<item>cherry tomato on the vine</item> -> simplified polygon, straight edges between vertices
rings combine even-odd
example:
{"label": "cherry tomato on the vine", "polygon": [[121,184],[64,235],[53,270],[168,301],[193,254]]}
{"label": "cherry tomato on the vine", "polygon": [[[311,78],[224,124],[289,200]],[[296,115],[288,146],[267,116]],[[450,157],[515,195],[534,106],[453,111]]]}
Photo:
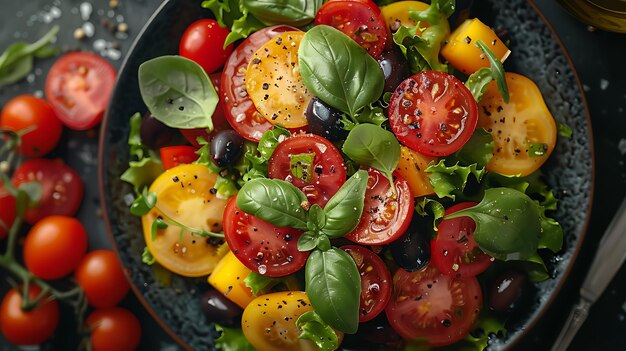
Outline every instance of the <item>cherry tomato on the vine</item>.
{"label": "cherry tomato on the vine", "polygon": [[185,31],[179,45],[179,51],[180,55],[196,62],[205,70],[207,74],[213,73],[222,67],[233,50],[233,43],[224,48],[226,37],[230,34],[229,30],[220,26],[216,20],[212,19],[201,19],[191,24]]}
{"label": "cherry tomato on the vine", "polygon": [[[22,306],[23,299],[21,289],[12,288],[5,296],[0,307],[0,328],[5,339],[14,344],[19,345],[35,345],[40,344],[50,338],[53,334],[59,322],[59,309],[57,301],[53,300],[50,301],[45,297],[41,299],[35,308],[29,311],[23,311]],[[41,291],[41,287],[31,284],[28,293],[28,299],[36,299]]]}
{"label": "cherry tomato on the vine", "polygon": [[0,184],[0,208],[2,209],[0,212],[0,240],[4,238],[8,233],[16,217],[16,201],[14,197]]}
{"label": "cherry tomato on the vine", "polygon": [[46,82],[45,93],[60,120],[71,129],[80,130],[87,130],[97,125],[102,118],[112,94],[117,73],[112,65],[100,56],[92,53],[82,52],[70,52],[57,60],[49,71]]}
{"label": "cherry tomato on the vine", "polygon": [[97,309],[87,317],[86,322],[91,331],[90,340],[93,351],[133,351],[138,347],[141,339],[142,329],[139,320],[132,313],[125,309],[118,307],[113,307],[109,308]]}
{"label": "cherry tomato on the vine", "polygon": [[97,250],[88,253],[80,263],[75,272],[75,279],[84,291],[90,305],[97,308],[112,307],[119,303],[126,295],[130,288],[122,267],[115,253],[109,250]]}
{"label": "cherry tomato on the vine", "polygon": [[49,103],[42,99],[29,95],[21,95],[10,100],[4,107],[0,116],[0,129],[12,131],[22,135],[18,151],[23,155],[29,157],[40,157],[45,155],[55,148],[59,141],[62,133],[62,124],[56,115]]}
{"label": "cherry tomato on the vine", "polygon": [[71,217],[54,215],[43,218],[34,225],[28,233],[24,241],[23,254],[25,266],[35,275],[43,279],[52,280],[61,278],[71,273],[77,266],[87,251],[88,239],[86,231],[81,222]]}
{"label": "cherry tomato on the vine", "polygon": [[83,183],[78,173],[67,165],[60,159],[53,160],[47,159],[31,159],[21,164],[16,170],[13,176],[12,180],[15,187],[27,182],[37,182],[41,184],[42,189],[41,198],[36,206],[27,210],[25,216],[25,222],[32,224],[45,217],[51,215],[60,215],[73,216],[77,213],[83,198]]}

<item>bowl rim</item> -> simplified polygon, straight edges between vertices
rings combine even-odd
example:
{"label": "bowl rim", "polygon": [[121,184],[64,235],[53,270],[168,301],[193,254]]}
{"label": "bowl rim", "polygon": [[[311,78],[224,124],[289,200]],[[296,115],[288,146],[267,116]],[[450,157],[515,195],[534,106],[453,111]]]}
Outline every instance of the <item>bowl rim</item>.
{"label": "bowl rim", "polygon": [[[507,342],[505,349],[511,349],[530,333],[535,326],[546,313],[557,297],[572,271],[589,227],[595,190],[596,168],[594,137],[589,107],[580,77],[569,52],[554,28],[550,23],[545,15],[533,0],[526,0],[549,31],[559,47],[571,69],[579,91],[589,134],[589,149],[591,156],[591,177],[587,210],[578,241],[575,246],[570,260],[547,300],[543,302],[537,313],[531,317],[523,329]],[[106,231],[113,249],[124,268],[124,272],[133,292],[139,301],[160,327],[177,343],[186,350],[192,350],[191,346],[177,334],[171,328],[156,312],[137,286],[135,281],[131,278],[129,268],[124,265],[120,258],[120,252],[111,228],[110,216],[106,201],[104,162],[105,156],[103,147],[106,142],[106,133],[101,132],[107,129],[109,118],[110,104],[102,121],[98,145],[98,184],[101,210]],[[128,60],[145,33],[155,19],[159,16],[172,0],[163,0],[138,33],[123,59],[116,80],[112,96],[116,95],[117,89],[122,89],[118,84],[119,77],[128,69]]]}

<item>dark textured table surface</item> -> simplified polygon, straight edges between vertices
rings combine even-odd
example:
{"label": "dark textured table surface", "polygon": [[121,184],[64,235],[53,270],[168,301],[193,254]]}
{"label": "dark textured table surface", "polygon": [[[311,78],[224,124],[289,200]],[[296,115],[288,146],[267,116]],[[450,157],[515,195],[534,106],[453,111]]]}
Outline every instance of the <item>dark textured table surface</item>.
{"label": "dark textured table surface", "polygon": [[[596,164],[596,178],[592,217],[584,244],[569,278],[554,304],[550,307],[545,316],[522,343],[516,346],[515,350],[548,350],[577,298],[577,293],[601,236],[626,192],[626,68],[623,61],[626,56],[626,35],[592,31],[568,15],[553,0],[534,1],[550,22],[569,52],[583,84],[591,115],[594,139]],[[101,44],[119,42],[121,56],[126,53],[135,36],[161,0],[119,0],[120,6],[115,10],[109,9],[109,0],[82,1],[78,0],[42,0],[14,1],[2,0],[0,5],[0,51],[16,40],[34,41],[56,23],[62,26],[57,45],[65,49],[78,48],[95,51]],[[626,339],[622,336],[626,327],[626,268],[622,268],[610,286],[592,309],[588,319],[571,346],[571,350],[626,350]],[[71,132],[65,130],[65,142],[54,152],[58,156],[62,156],[84,176],[86,182],[85,197],[79,216],[86,223],[90,238],[90,249],[110,246],[102,221],[92,219],[97,218],[99,203],[96,179],[97,171],[97,133]],[[176,350],[180,349],[158,326],[133,296],[129,295],[123,304],[137,314],[144,328],[141,350]],[[18,84],[0,89],[0,107],[12,97],[21,93],[41,93],[47,71],[54,59],[36,61],[36,69],[28,79]],[[123,22],[129,25],[128,38],[117,38],[101,25],[102,18],[114,23]],[[73,31],[87,22],[93,23],[95,30],[94,36],[79,42],[73,38]],[[58,333],[56,339],[71,340],[73,327],[71,320]],[[122,60],[114,49],[104,53],[117,68]],[[88,19],[84,20],[79,9],[82,3],[91,3],[92,11]],[[58,341],[58,349],[68,349],[68,342]],[[0,340],[3,350],[15,349]],[[5,289],[6,280],[0,277],[0,290]]]}

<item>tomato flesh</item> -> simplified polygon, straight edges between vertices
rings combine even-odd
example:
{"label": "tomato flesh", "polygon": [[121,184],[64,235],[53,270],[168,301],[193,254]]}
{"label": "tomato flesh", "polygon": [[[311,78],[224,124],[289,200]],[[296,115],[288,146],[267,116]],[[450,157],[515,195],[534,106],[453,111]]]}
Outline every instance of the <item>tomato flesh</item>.
{"label": "tomato flesh", "polygon": [[246,88],[245,77],[249,63],[254,53],[264,44],[269,40],[284,32],[289,31],[298,30],[296,28],[284,25],[280,25],[262,29],[252,34],[237,47],[230,56],[225,65],[222,74],[220,85],[220,95],[224,105],[224,113],[229,123],[240,135],[247,139],[255,142],[259,141],[265,131],[271,128],[272,124],[262,115],[258,112],[248,94]]}
{"label": "tomato flesh", "polygon": [[455,279],[442,273],[431,263],[418,271],[410,273],[400,268],[395,274],[393,280],[394,289],[389,303],[386,308],[386,314],[391,325],[403,338],[420,342],[424,342],[429,346],[442,346],[451,344],[461,340],[470,332],[479,315],[482,304],[482,294],[479,283],[474,277],[463,279]]}
{"label": "tomato flesh", "polygon": [[324,4],[319,10],[315,18],[315,25],[329,25],[339,30],[350,37],[368,52],[372,57],[377,58],[384,50],[387,44],[389,35],[384,18],[381,14],[380,9],[374,4],[368,1],[331,1]]}
{"label": "tomato flesh", "polygon": [[365,245],[382,245],[393,241],[402,236],[409,226],[414,212],[414,199],[408,184],[399,174],[394,175],[394,184],[396,192],[395,196],[388,180],[378,171],[370,168],[365,196],[364,209],[360,221],[356,228],[346,236],[347,239]]}
{"label": "tomato flesh", "polygon": [[21,164],[15,172],[12,179],[14,186],[18,187],[20,184],[34,181],[40,183],[42,188],[42,193],[41,198],[36,207],[30,208],[25,212],[25,222],[32,224],[45,217],[51,215],[58,215],[73,216],[77,213],[82,201],[84,189],[82,181],[78,173],[67,165],[60,159],[55,160],[45,159],[31,159]]}
{"label": "tomato flesh", "polygon": [[201,19],[191,24],[185,31],[179,45],[179,51],[180,55],[196,62],[205,70],[207,74],[213,73],[222,67],[233,50],[233,43],[224,48],[226,37],[231,33],[227,29],[220,26],[216,20],[212,19]]}
{"label": "tomato flesh", "polygon": [[101,57],[95,54],[83,52],[70,52],[57,60],[48,73],[45,89],[46,97],[51,104],[60,120],[68,127],[77,130],[85,130],[93,127],[100,122],[111,97],[116,77],[116,72],[113,66]]}
{"label": "tomato flesh", "polygon": [[197,160],[199,156],[196,154],[196,150],[194,147],[183,145],[179,146],[171,146],[165,147],[160,149],[160,154],[162,163],[164,170],[167,170],[182,164],[190,164]]}
{"label": "tomato flesh", "polygon": [[[270,177],[285,180],[290,182],[303,191],[311,204],[317,204],[323,207],[328,201],[339,189],[346,179],[346,171],[343,159],[338,149],[330,142],[325,138],[312,134],[298,134],[287,139],[279,144],[275,149],[268,163],[268,173]],[[291,171],[290,155],[315,153],[311,167],[313,171],[311,175],[311,181],[307,182],[300,178],[294,177]]]}
{"label": "tomato flesh", "polygon": [[[433,264],[444,274],[457,278],[473,277],[485,271],[491,264],[493,259],[479,248],[473,237],[476,226],[475,222],[469,217],[459,217],[461,218],[447,219],[441,222],[438,226],[437,238],[431,240],[431,256]],[[477,205],[477,203],[469,202],[465,202],[454,205],[445,211],[446,215]]]}
{"label": "tomato flesh", "polygon": [[471,137],[475,129],[477,122],[478,110],[477,105],[470,91],[455,77],[446,73],[435,71],[423,71],[408,78],[400,84],[392,95],[388,111],[390,124],[398,140],[407,146],[423,154],[431,156],[447,156],[459,150]]}
{"label": "tomato flesh", "polygon": [[372,320],[384,310],[391,296],[391,276],[385,264],[380,257],[370,250],[361,246],[351,245],[347,245],[340,248],[351,255],[357,265],[361,278],[361,291],[359,313],[359,322],[361,323]]}
{"label": "tomato flesh", "polygon": [[270,277],[277,277],[291,274],[303,267],[309,254],[298,250],[297,243],[303,232],[289,227],[277,227],[270,223],[253,216],[239,209],[236,204],[236,197],[233,197],[228,203],[224,212],[224,234],[229,247],[236,257],[251,271]]}

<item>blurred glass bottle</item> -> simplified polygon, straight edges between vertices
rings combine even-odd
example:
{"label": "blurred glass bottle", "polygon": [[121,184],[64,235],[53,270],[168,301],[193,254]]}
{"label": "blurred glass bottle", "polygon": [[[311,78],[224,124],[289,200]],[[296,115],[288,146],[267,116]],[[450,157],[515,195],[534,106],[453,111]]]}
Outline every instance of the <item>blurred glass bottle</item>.
{"label": "blurred glass bottle", "polygon": [[568,11],[584,22],[599,29],[622,33],[626,33],[626,0],[559,0],[559,3]]}

